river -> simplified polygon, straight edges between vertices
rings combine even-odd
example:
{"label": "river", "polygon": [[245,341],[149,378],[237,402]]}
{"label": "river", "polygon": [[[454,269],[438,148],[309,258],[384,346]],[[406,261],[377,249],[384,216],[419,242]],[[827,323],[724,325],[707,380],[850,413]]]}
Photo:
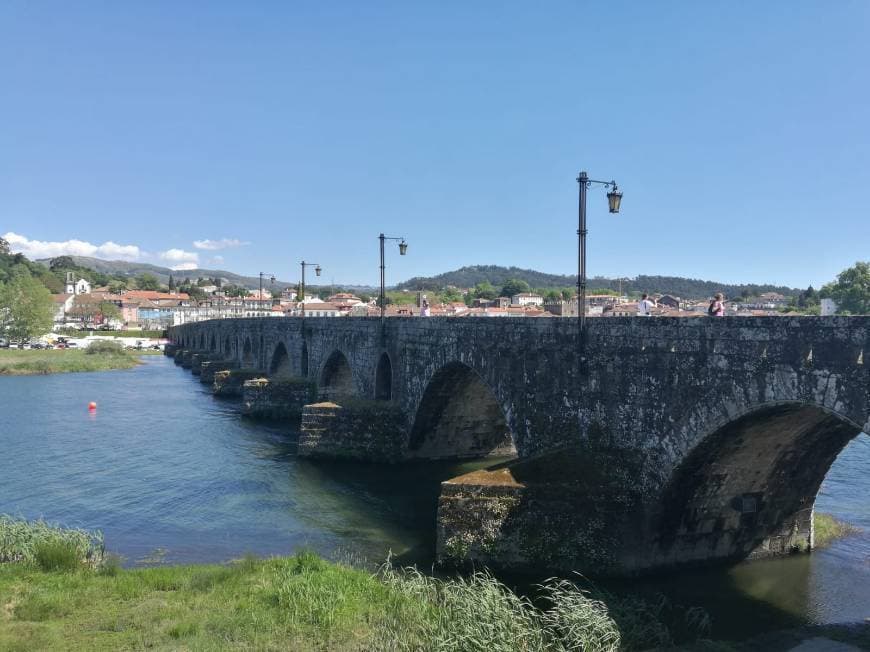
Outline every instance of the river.
{"label": "river", "polygon": [[[127,565],[224,561],[249,553],[259,555],[286,554],[303,545],[331,557],[350,557],[376,563],[391,551],[403,561],[428,565],[433,557],[435,512],[439,481],[473,468],[475,464],[423,463],[393,467],[309,461],[295,457],[295,431],[241,419],[235,403],[213,398],[210,390],[162,356],[150,356],[138,368],[125,371],[0,378],[0,512],[103,531],[109,549],[121,555]],[[862,435],[845,449],[827,475],[816,506],[864,529],[810,555],[687,573],[634,585],[638,589],[662,592],[676,603],[705,606],[712,614],[716,636],[733,637],[793,624],[856,621],[870,617],[870,440]],[[86,411],[90,400],[99,403],[95,413]]]}

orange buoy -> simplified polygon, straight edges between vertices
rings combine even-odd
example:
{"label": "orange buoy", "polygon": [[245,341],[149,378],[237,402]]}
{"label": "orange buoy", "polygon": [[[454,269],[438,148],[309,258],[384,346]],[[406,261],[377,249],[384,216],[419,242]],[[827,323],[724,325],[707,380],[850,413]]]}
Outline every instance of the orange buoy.
{"label": "orange buoy", "polygon": [[95,411],[97,407],[97,406],[96,402],[93,402],[93,401],[88,404],[88,409],[91,411]]}

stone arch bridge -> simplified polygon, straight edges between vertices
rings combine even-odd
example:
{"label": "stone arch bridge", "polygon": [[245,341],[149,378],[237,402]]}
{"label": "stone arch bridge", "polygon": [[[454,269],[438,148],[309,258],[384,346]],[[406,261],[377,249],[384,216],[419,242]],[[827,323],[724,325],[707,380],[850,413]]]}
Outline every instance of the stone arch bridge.
{"label": "stone arch bridge", "polygon": [[244,410],[275,416],[301,415],[300,454],[381,462],[513,454],[513,460],[444,482],[438,510],[438,553],[441,561],[484,561],[501,567],[571,569],[597,574],[632,574],[674,566],[786,554],[813,548],[812,509],[818,489],[835,457],[851,439],[870,427],[870,317],[760,317],[751,318],[615,318],[590,320],[584,341],[570,319],[401,318],[239,319],[202,322],[171,328],[172,353],[222,393],[244,393]]}

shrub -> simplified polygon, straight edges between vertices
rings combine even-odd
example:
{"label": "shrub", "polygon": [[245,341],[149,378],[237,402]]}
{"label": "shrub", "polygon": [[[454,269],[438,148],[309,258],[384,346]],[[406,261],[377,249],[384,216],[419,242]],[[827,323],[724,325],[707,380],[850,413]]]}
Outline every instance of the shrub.
{"label": "shrub", "polygon": [[84,565],[75,542],[67,540],[55,539],[49,539],[35,543],[33,547],[33,556],[35,564],[42,570],[47,571],[75,570]]}
{"label": "shrub", "polygon": [[[54,526],[40,520],[31,522],[6,516],[0,514],[0,563],[23,563],[36,565],[41,568],[60,569],[83,566],[97,568],[102,565],[105,554],[102,533]],[[73,555],[76,560],[74,565],[69,560]]]}
{"label": "shrub", "polygon": [[108,355],[125,355],[124,347],[119,343],[107,340],[93,340],[85,350],[87,354]]}

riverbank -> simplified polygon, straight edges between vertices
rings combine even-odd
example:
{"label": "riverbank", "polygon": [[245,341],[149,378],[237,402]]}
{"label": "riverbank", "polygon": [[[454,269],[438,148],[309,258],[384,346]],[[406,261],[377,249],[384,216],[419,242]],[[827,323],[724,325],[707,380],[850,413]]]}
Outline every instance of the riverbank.
{"label": "riverbank", "polygon": [[626,601],[610,605],[593,599],[566,583],[555,581],[542,590],[540,610],[487,575],[443,582],[413,572],[384,568],[375,573],[327,561],[308,551],[289,557],[264,560],[246,559],[227,565],[182,566],[127,570],[108,564],[100,570],[70,569],[43,570],[32,564],[0,564],[0,649],[120,650],[125,649],[391,650],[532,651],[579,649],[609,651],[670,644],[674,641],[657,605]]}
{"label": "riverbank", "polygon": [[37,375],[61,373],[101,371],[133,368],[141,363],[137,358],[140,353],[123,350],[110,353],[88,354],[85,350],[67,349],[29,350],[0,349],[0,375]]}

